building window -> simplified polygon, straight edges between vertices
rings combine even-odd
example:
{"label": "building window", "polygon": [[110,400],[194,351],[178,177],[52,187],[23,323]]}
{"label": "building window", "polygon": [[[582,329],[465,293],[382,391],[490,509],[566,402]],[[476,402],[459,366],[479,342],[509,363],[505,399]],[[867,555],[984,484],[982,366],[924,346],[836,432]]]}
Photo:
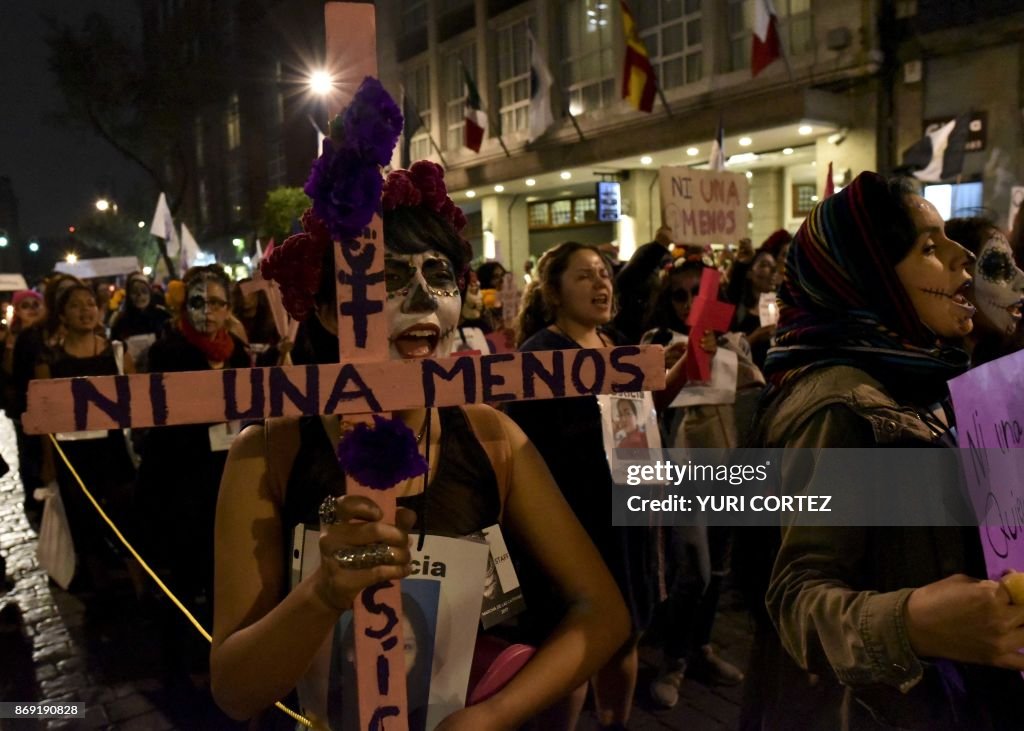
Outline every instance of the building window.
{"label": "building window", "polygon": [[268,188],[275,188],[285,185],[286,181],[286,163],[283,140],[280,137],[271,143],[268,153]]}
{"label": "building window", "polygon": [[228,150],[235,150],[240,146],[241,142],[240,113],[239,99],[237,93],[230,97],[226,114],[225,127],[226,125],[226,141]]}
{"label": "building window", "polygon": [[571,198],[531,203],[528,206],[528,224],[530,230],[583,226],[593,225],[597,223],[597,202],[594,196]]}
{"label": "building window", "polygon": [[750,68],[750,56],[752,40],[753,6],[751,0],[728,0],[728,7],[727,26],[729,38],[729,59],[728,70],[733,71]]}
{"label": "building window", "polygon": [[199,222],[201,227],[209,223],[209,197],[206,184],[206,180],[200,177],[198,184]]}
{"label": "building window", "polygon": [[813,183],[796,183],[792,185],[792,218],[804,218],[813,208],[818,199],[816,189],[816,185]]}
{"label": "building window", "polygon": [[[813,22],[811,11],[811,0],[775,0],[774,5],[777,16],[779,37],[785,53],[789,56],[798,56],[812,51],[814,47]],[[727,24],[730,42],[729,70],[734,71],[750,67],[750,57],[753,34],[753,23],[754,5],[752,0],[729,0]]]}
{"label": "building window", "polygon": [[194,120],[194,129],[195,149],[196,163],[197,169],[201,169],[204,165],[204,140],[202,118],[197,116]]}
{"label": "building window", "polygon": [[528,37],[529,19],[525,19],[498,30],[498,83],[500,106],[501,133],[511,133],[528,129],[529,123],[528,119],[530,96],[530,53]]}
{"label": "building window", "polygon": [[432,117],[429,64],[426,63],[405,72],[405,92],[414,110],[418,113],[423,126],[412,137],[410,141],[410,162],[427,158],[431,152]]}
{"label": "building window", "polygon": [[563,31],[563,69],[570,105],[570,112],[574,115],[610,105],[617,99],[615,84],[616,71],[614,67],[611,19],[617,7],[613,3],[595,0],[571,0],[562,5]]}
{"label": "building window", "polygon": [[702,76],[702,45],[703,35],[700,0],[666,0],[656,3],[643,2],[636,3],[638,28],[650,56],[661,88],[670,89],[698,81]]}
{"label": "building window", "polygon": [[780,39],[787,52],[793,56],[798,56],[812,51],[814,47],[813,24],[811,9],[811,0],[775,0],[775,7],[778,14]]}
{"label": "building window", "polygon": [[401,31],[403,35],[409,35],[425,28],[427,23],[427,4],[426,0],[410,0],[402,3],[401,8]]}
{"label": "building window", "polygon": [[446,113],[446,150],[457,150],[463,147],[466,92],[464,69],[468,70],[479,92],[480,89],[475,65],[475,44],[472,43],[445,55],[443,60]]}
{"label": "building window", "polygon": [[243,175],[241,161],[239,155],[235,155],[228,161],[227,168],[227,187],[229,211],[229,217],[231,221],[236,222],[241,221],[243,217]]}

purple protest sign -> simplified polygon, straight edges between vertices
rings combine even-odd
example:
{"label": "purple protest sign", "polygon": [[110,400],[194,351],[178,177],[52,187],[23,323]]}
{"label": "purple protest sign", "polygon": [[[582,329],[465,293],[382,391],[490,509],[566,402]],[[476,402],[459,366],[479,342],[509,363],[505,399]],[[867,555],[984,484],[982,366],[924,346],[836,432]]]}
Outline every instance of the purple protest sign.
{"label": "purple protest sign", "polygon": [[968,488],[979,522],[979,528],[988,577],[997,581],[1007,569],[1024,571],[1024,492],[1020,465],[1024,457],[1024,350],[978,367],[948,382],[957,422],[959,446],[969,454],[963,460]]}

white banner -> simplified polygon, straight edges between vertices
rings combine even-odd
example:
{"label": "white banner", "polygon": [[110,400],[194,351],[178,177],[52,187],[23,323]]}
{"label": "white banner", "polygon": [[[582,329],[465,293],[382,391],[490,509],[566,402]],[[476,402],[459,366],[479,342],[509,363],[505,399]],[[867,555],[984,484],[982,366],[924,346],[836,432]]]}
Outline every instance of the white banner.
{"label": "white banner", "polygon": [[127,274],[142,270],[137,257],[109,257],[105,258],[77,260],[75,263],[59,262],[54,266],[56,271],[72,275],[82,279],[109,277]]}

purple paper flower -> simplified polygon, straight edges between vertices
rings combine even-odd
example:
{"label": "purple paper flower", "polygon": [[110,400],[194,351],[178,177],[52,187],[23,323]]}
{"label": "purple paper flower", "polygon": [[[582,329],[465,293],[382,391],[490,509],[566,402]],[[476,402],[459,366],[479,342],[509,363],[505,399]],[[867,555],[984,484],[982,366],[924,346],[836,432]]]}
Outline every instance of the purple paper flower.
{"label": "purple paper flower", "polygon": [[315,162],[303,191],[312,199],[314,212],[323,221],[334,240],[357,237],[379,207],[383,182],[379,167],[388,163],[402,127],[402,116],[396,104],[376,79],[367,76],[341,118],[331,123],[332,137],[324,140],[322,154]]}
{"label": "purple paper flower", "polygon": [[360,86],[352,102],[343,114],[343,125],[345,144],[355,148],[362,158],[373,161],[381,167],[389,163],[403,126],[403,118],[399,108],[378,80],[372,77],[366,77]]}
{"label": "purple paper flower", "polygon": [[371,428],[366,423],[360,423],[341,439],[337,449],[337,457],[342,470],[363,485],[376,490],[385,490],[408,478],[416,477],[427,472],[428,464],[421,454],[414,433],[399,419],[387,419],[374,414],[375,427]]}

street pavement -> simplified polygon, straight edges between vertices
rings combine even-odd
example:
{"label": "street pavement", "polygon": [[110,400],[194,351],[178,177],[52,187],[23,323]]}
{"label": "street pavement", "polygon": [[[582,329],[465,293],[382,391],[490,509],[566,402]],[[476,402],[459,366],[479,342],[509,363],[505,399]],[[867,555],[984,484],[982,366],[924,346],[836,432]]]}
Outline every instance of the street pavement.
{"label": "street pavement", "polygon": [[[9,420],[0,415],[0,452],[13,469],[0,480],[0,555],[7,559],[6,582],[0,589],[0,701],[79,701],[87,708],[85,718],[62,720],[0,719],[0,729],[117,729],[147,731],[248,728],[224,716],[211,700],[206,676],[186,659],[202,655],[204,641],[168,601],[137,601],[124,571],[104,593],[68,593],[49,580],[36,561],[37,529],[25,518],[13,429]],[[668,711],[655,708],[647,691],[660,657],[655,647],[641,647],[641,671],[629,729],[644,731],[675,729],[716,731],[736,728],[742,687],[710,687],[689,678],[684,682],[677,707]],[[723,657],[744,668],[752,639],[751,623],[734,592],[726,591],[713,638]],[[271,710],[264,726],[287,728],[292,724],[282,713]],[[586,710],[578,728],[584,731],[598,729],[590,710]]]}

